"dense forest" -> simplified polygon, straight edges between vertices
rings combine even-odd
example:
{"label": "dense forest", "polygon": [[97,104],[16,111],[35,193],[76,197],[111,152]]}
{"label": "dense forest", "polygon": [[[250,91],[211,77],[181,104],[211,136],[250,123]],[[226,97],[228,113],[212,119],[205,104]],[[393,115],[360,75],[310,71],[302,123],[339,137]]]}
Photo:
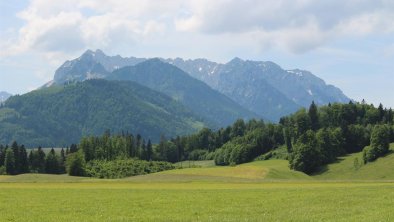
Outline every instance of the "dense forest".
{"label": "dense forest", "polygon": [[310,174],[316,172],[321,166],[335,161],[337,157],[345,154],[363,151],[363,160],[366,164],[386,154],[389,150],[389,143],[394,141],[393,113],[391,109],[384,109],[382,105],[377,108],[365,103],[331,104],[318,108],[313,102],[308,109],[301,109],[296,113],[282,118],[278,124],[269,123],[253,119],[246,122],[242,119],[238,120],[232,125],[215,131],[205,128],[194,134],[167,139],[162,135],[159,143],[155,144],[139,135],[134,135],[129,133],[111,134],[109,130],[101,136],[83,137],[79,144],[75,144],[57,154],[53,149],[46,155],[41,148],[31,150],[28,155],[24,146],[20,146],[15,142],[10,146],[0,146],[0,173],[15,174],[30,172],[47,173],[63,173],[67,171],[70,175],[89,176],[104,178],[117,178],[161,171],[175,168],[173,163],[185,160],[214,160],[216,165],[234,165],[258,159],[271,159],[270,153],[280,148],[287,150],[284,158],[289,159],[289,168]]}
{"label": "dense forest", "polygon": [[[364,163],[372,161],[388,152],[388,144],[394,141],[393,118],[393,113],[391,109],[386,109],[380,104],[378,108],[365,103],[331,104],[319,108],[313,102],[308,109],[302,109],[291,115],[281,118],[279,124],[265,123],[260,120],[251,120],[247,122],[240,120],[236,121],[232,126],[215,131],[204,129],[193,135],[175,138],[168,141],[161,141],[159,145],[168,153],[176,147],[178,155],[178,160],[193,159],[214,159],[217,165],[232,165],[247,162],[278,148],[285,146],[287,150],[287,158],[292,169],[309,173],[313,173],[321,166],[335,161],[337,157],[348,153],[361,152],[366,146],[372,145],[364,151]],[[175,160],[166,159],[170,162]]]}
{"label": "dense forest", "polygon": [[34,91],[20,96],[14,96],[8,99],[0,108],[0,144],[9,144],[16,141],[28,147],[49,147],[68,146],[72,143],[78,143],[83,136],[94,135],[101,135],[105,130],[109,129],[114,132],[125,130],[133,131],[151,139],[157,143],[162,132],[166,132],[167,136],[185,135],[196,132],[204,126],[211,126],[207,123],[203,122],[202,118],[168,96],[133,82],[110,81],[93,79],[87,81],[52,87]]}

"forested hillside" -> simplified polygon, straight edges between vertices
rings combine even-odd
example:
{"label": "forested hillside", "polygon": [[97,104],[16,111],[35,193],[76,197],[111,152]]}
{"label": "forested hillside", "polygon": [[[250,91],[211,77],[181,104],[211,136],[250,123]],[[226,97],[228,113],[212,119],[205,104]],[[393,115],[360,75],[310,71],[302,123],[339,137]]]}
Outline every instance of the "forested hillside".
{"label": "forested hillside", "polygon": [[[206,59],[185,60],[181,58],[171,59],[161,59],[167,66],[155,64],[147,58],[142,58],[114,56],[108,56],[100,50],[93,51],[88,50],[78,58],[66,62],[55,71],[54,80],[45,85],[60,84],[71,81],[82,81],[93,78],[128,79],[144,83],[151,88],[167,94],[178,99],[189,108],[195,109],[211,121],[216,120],[223,126],[228,125],[235,121],[234,116],[239,118],[252,116],[266,119],[277,122],[280,117],[293,113],[301,107],[307,107],[313,101],[320,105],[325,105],[331,102],[345,103],[350,100],[341,90],[334,86],[328,84],[323,80],[308,71],[296,69],[292,70],[285,70],[273,62],[243,60],[239,58],[235,58],[225,64],[213,62]],[[134,72],[132,76],[126,74],[125,72]],[[233,102],[228,102],[229,97]],[[129,66],[139,66],[134,68]],[[208,85],[212,89],[207,89]]]}
{"label": "forested hillside", "polygon": [[[336,161],[339,156],[362,151],[362,164],[368,164],[385,155],[389,152],[389,144],[394,142],[394,124],[393,113],[391,109],[384,109],[381,104],[377,109],[372,105],[351,102],[347,104],[334,104],[318,108],[313,102],[308,109],[301,109],[292,115],[281,118],[279,124],[266,123],[261,120],[252,119],[246,122],[240,119],[230,126],[215,131],[205,127],[197,133],[183,136],[169,137],[161,136],[157,143],[153,143],[144,134],[117,133],[111,134],[109,130],[101,136],[91,136],[83,137],[77,145],[72,145],[75,154],[67,156],[67,166],[75,166],[76,171],[68,170],[71,175],[80,175],[111,178],[115,178],[158,171],[172,168],[164,162],[174,163],[185,160],[214,160],[216,165],[234,165],[255,160],[264,160],[272,158],[288,159],[290,169],[312,174],[320,170],[322,166]],[[126,83],[115,83],[94,80],[71,86],[67,86],[63,89],[57,88],[51,88],[53,94],[77,88],[83,86],[91,90],[93,86],[107,87],[118,87]],[[6,155],[12,155],[8,149],[3,147],[2,152],[3,165],[7,166]],[[11,107],[17,108],[17,102],[11,99],[7,103],[7,110]],[[21,152],[14,152],[15,159]],[[144,112],[151,112],[158,115],[149,109]],[[101,105],[106,103],[104,97]],[[151,163],[148,161],[164,161]],[[16,162],[26,158],[19,158]],[[38,93],[50,93],[40,91]]]}
{"label": "forested hillside", "polygon": [[365,149],[363,161],[366,163],[372,161],[388,152],[388,144],[394,140],[393,114],[391,109],[384,109],[381,104],[377,109],[372,105],[351,102],[347,104],[331,104],[318,108],[313,102],[308,110],[302,109],[292,115],[281,118],[279,124],[264,123],[263,121],[252,120],[247,122],[240,120],[236,121],[232,126],[215,131],[204,129],[193,135],[175,138],[162,144],[177,147],[182,159],[214,159],[217,165],[232,165],[251,161],[257,157],[261,159],[270,158],[271,155],[262,155],[284,146],[287,151],[285,155],[288,160],[292,169],[310,173],[316,171],[320,166],[335,161],[338,156],[350,153],[359,152],[363,150],[365,146],[372,145]]}
{"label": "forested hillside", "polygon": [[133,82],[114,82],[103,80],[90,80],[84,82],[60,86],[56,86],[39,90],[20,96],[11,97],[0,110],[0,143],[9,144],[15,140],[28,147],[47,146],[67,146],[73,143],[78,143],[82,136],[93,135],[100,135],[107,130],[114,132],[135,132],[158,142],[161,135],[165,135],[169,137],[193,133],[204,126],[202,119],[178,102],[165,95]]}

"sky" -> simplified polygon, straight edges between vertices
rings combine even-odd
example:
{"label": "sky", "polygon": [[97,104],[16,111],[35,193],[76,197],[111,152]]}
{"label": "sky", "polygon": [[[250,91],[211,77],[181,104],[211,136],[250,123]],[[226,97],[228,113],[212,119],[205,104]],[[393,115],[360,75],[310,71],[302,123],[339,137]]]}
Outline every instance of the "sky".
{"label": "sky", "polygon": [[246,60],[273,61],[285,69],[301,69],[310,71],[330,84],[337,86],[348,96],[357,101],[365,100],[376,105],[382,103],[387,107],[394,107],[394,1],[390,0],[217,0],[40,0],[0,0],[0,91],[5,91],[15,94],[22,94],[38,88],[52,79],[56,69],[66,61],[78,57],[88,49],[101,49],[109,55],[144,57],[185,58],[205,58],[217,62],[226,63],[236,56]]}

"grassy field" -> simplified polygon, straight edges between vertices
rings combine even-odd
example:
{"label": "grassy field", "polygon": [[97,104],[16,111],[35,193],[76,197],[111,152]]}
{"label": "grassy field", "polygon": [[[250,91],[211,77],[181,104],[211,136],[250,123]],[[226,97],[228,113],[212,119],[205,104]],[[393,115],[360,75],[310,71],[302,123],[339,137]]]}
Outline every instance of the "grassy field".
{"label": "grassy field", "polygon": [[143,183],[119,181],[87,181],[71,183],[0,183],[0,221],[97,221],[394,221],[394,213],[391,208],[394,204],[394,185],[390,183],[355,183],[289,182],[242,183],[217,183],[203,182],[181,183]]}
{"label": "grassy field", "polygon": [[[340,180],[394,180],[394,142],[390,146],[390,153],[383,158],[379,158],[375,161],[364,165],[363,163],[362,152],[349,155],[340,158],[336,163],[330,164],[326,167],[324,167],[320,173],[313,176],[317,179]],[[354,164],[356,159],[357,159],[358,164]]]}
{"label": "grassy field", "polygon": [[[14,176],[0,176],[0,221],[41,221],[209,221],[394,221],[394,190],[393,173],[394,153],[371,163],[361,166],[358,170],[354,169],[354,158],[361,154],[354,154],[345,157],[337,163],[329,165],[325,171],[311,177],[302,173],[289,170],[287,161],[279,160],[257,161],[232,167],[215,167],[208,161],[194,163],[198,168],[187,168],[116,180],[103,180],[61,175],[47,175],[29,174]],[[357,179],[367,179],[362,182]]]}

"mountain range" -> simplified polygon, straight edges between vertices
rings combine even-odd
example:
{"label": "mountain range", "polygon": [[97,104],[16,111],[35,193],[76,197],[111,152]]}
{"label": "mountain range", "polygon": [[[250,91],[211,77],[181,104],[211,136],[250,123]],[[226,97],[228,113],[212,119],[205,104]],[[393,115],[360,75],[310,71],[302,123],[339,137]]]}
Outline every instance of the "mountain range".
{"label": "mountain range", "polygon": [[11,96],[13,96],[11,94],[4,91],[1,91],[0,94],[0,103],[4,102],[5,101]]}
{"label": "mountain range", "polygon": [[326,83],[309,72],[300,70],[285,70],[274,63],[243,60],[237,57],[225,64],[212,62],[205,59],[186,60],[180,59],[144,58],[112,56],[107,56],[100,50],[93,51],[89,50],[76,59],[66,62],[56,70],[53,80],[39,89],[23,95],[12,96],[4,102],[0,110],[0,143],[7,144],[15,140],[28,146],[62,146],[78,142],[82,136],[99,135],[108,129],[114,132],[128,131],[150,139],[154,142],[158,142],[162,136],[173,137],[192,133],[204,127],[215,129],[228,126],[239,118],[248,119],[254,118],[274,121],[303,107],[307,107],[313,101],[319,105],[331,102],[346,102],[350,100],[339,89]]}
{"label": "mountain range", "polygon": [[[227,63],[222,64],[203,59],[185,60],[180,58],[172,59],[160,59],[160,60],[181,69],[192,77],[205,83],[213,89],[226,96],[246,109],[259,116],[272,121],[278,121],[280,117],[291,113],[302,107],[308,107],[313,100],[318,105],[322,105],[335,102],[345,103],[350,100],[341,90],[334,86],[327,84],[321,79],[307,71],[297,69],[291,70],[284,70],[278,65],[272,62],[266,62],[243,60],[239,58],[235,58]],[[52,83],[57,84],[62,84],[68,81],[81,81],[93,78],[101,78],[116,79],[113,75],[117,69],[129,66],[134,66],[149,59],[135,57],[123,58],[119,56],[107,56],[100,50],[94,51],[88,50],[80,57],[70,61],[66,61],[62,66],[57,69],[54,79]],[[163,74],[163,72],[156,74],[156,76]]]}

